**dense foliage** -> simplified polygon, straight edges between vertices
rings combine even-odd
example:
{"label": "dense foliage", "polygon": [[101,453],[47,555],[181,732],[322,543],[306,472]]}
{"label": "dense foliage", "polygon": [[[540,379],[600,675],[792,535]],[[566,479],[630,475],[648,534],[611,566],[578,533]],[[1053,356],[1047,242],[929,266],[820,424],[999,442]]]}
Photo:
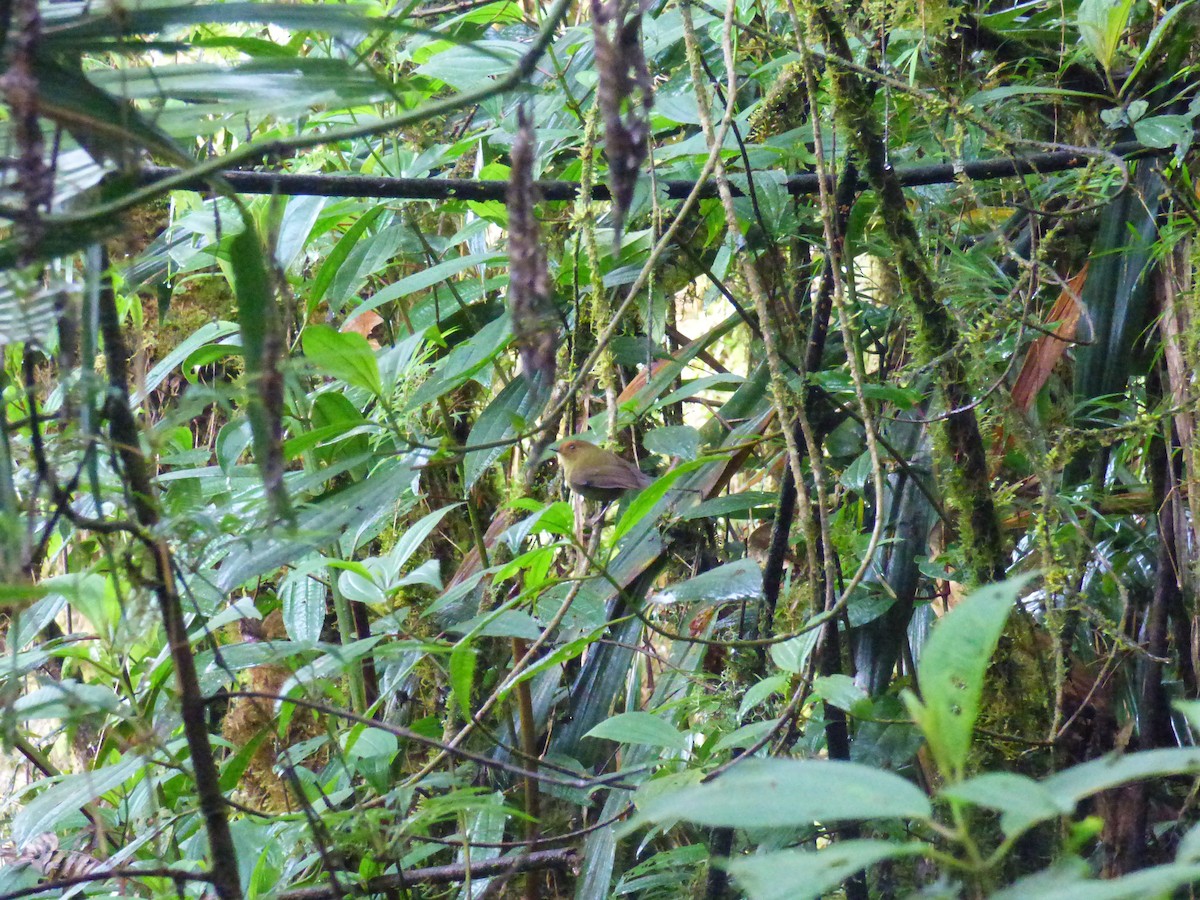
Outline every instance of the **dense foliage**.
{"label": "dense foliage", "polygon": [[1195,129],[1200,113],[1196,3],[1111,0],[1018,3],[634,0],[413,3],[13,3],[3,5],[4,189],[0,238],[0,613],[0,714],[6,751],[0,896],[479,897],[1150,897],[1200,885],[1198,604],[1200,294]]}

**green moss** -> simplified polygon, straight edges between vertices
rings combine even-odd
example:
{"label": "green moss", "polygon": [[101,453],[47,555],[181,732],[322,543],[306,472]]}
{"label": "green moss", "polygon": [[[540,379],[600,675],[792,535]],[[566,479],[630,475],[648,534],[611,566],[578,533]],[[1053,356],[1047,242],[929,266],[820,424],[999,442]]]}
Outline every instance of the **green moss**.
{"label": "green moss", "polygon": [[790,63],[782,68],[778,77],[766,95],[750,117],[749,137],[752,142],[759,143],[803,125],[807,117],[807,104],[804,92],[803,69],[799,63]]}

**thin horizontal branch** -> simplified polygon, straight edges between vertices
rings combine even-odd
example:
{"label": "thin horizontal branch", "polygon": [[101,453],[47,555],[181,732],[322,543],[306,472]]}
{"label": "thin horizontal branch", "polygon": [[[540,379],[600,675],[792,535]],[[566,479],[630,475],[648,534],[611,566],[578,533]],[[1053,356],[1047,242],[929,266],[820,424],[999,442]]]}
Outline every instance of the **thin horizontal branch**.
{"label": "thin horizontal branch", "polygon": [[[228,170],[221,174],[233,189],[244,194],[277,194],[287,196],[369,197],[382,199],[504,201],[507,188],[507,181],[431,177],[425,178],[405,178],[331,174],[292,174],[275,172]],[[961,176],[979,181],[1035,174],[1049,174],[1082,167],[1096,158],[1073,151],[1036,153],[965,162],[899,167],[896,172],[902,186],[913,186],[951,183]],[[540,181],[536,183],[545,201],[573,201],[578,193],[579,183],[568,181]],[[792,196],[818,193],[818,174],[806,172],[790,176],[785,184]],[[1113,145],[1110,152],[1125,159],[1171,152],[1148,147],[1134,140]],[[178,168],[145,166],[136,174],[140,187],[182,175]],[[695,183],[687,180],[662,180],[658,182],[672,200],[686,197]],[[175,189],[203,191],[211,189],[204,177],[177,182]],[[610,200],[607,185],[595,184],[592,199]],[[716,184],[705,186],[701,196],[716,196]],[[730,185],[736,195],[741,195],[736,185]],[[859,189],[867,187],[860,179]]]}
{"label": "thin horizontal branch", "polygon": [[[364,893],[373,894],[418,885],[459,883],[468,880],[552,868],[562,869],[574,867],[578,861],[576,850],[565,848],[530,852],[519,856],[485,859],[466,864],[455,864],[415,869],[373,878],[364,887]],[[283,891],[277,895],[277,900],[324,900],[340,895],[332,885]]]}

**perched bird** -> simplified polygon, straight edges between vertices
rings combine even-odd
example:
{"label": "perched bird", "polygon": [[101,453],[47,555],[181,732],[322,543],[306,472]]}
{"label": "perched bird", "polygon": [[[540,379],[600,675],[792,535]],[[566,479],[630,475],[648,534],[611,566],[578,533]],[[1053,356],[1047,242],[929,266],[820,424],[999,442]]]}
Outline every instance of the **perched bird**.
{"label": "perched bird", "polygon": [[[769,521],[760,525],[749,533],[746,541],[747,557],[764,567],[770,552],[774,523]],[[795,564],[795,558],[790,547],[785,551],[784,558],[785,563]]]}
{"label": "perched bird", "polygon": [[613,453],[584,440],[574,438],[562,442],[555,451],[563,468],[565,481],[571,490],[591,500],[610,502],[619,498],[627,491],[644,488],[652,482],[652,478],[641,471],[632,463]]}

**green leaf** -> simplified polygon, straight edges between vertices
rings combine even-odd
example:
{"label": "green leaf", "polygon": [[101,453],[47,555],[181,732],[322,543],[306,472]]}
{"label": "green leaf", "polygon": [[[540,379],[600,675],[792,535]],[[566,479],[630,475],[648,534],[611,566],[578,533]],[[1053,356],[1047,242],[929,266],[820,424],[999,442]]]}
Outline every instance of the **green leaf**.
{"label": "green leaf", "polygon": [[202,347],[225,339],[239,332],[239,324],[230,322],[218,321],[204,324],[181,342],[159,360],[146,375],[145,382],[134,394],[132,398],[134,405],[140,404],[152,392],[178,367],[196,350]]}
{"label": "green leaf", "polygon": [[614,544],[640,523],[658,504],[676,481],[685,474],[713,461],[713,458],[703,458],[681,464],[659,478],[649,486],[638,493],[621,516],[614,529],[612,540]]}
{"label": "green leaf", "polygon": [[416,523],[406,529],[389,553],[387,559],[393,573],[398,573],[434,529],[448,513],[463,505],[459,503],[451,503],[429,513]]}
{"label": "green leaf", "polygon": [[[383,204],[372,208],[363,214],[347,229],[333,249],[325,258],[319,270],[307,297],[306,310],[309,315],[317,308],[341,267],[357,244],[362,235],[389,208]],[[359,309],[352,314],[352,318],[363,310]]]}
{"label": "green leaf", "polygon": [[377,397],[384,393],[375,354],[365,337],[352,332],[340,332],[327,325],[314,325],[305,329],[302,336],[302,346],[305,356],[320,370],[353,386],[367,390]]}
{"label": "green leaf", "polygon": [[650,596],[650,602],[664,605],[693,603],[703,603],[707,605],[760,599],[763,595],[762,572],[757,563],[748,559],[744,559],[719,566],[688,580],[666,587]]}
{"label": "green leaf", "polygon": [[95,574],[65,574],[43,580],[42,585],[53,594],[60,594],[66,598],[72,609],[83,616],[98,635],[107,636],[111,635],[119,623],[122,612],[120,603],[109,588],[109,583],[103,576]]}
{"label": "green leaf", "polygon": [[1102,791],[1130,782],[1173,775],[1200,775],[1200,748],[1165,748],[1126,754],[1114,754],[1072,767],[1042,780],[1043,786],[1065,814],[1072,812],[1079,801]]}
{"label": "green leaf", "polygon": [[1175,889],[1187,885],[1193,885],[1200,881],[1200,864],[1170,864],[1148,868],[1116,879],[1102,880],[1087,878],[1088,868],[1078,861],[1062,863],[1044,872],[1020,879],[1006,889],[993,893],[990,900],[1140,900],[1170,896]]}
{"label": "green leaf", "polygon": [[713,746],[713,753],[733,749],[743,749],[755,745],[778,725],[777,718],[749,723],[724,736]]}
{"label": "green leaf", "polygon": [[942,775],[949,781],[962,780],[983,690],[984,675],[1004,626],[1022,587],[1032,577],[1027,575],[980,588],[965,599],[940,621],[922,650],[918,667],[918,680],[923,697],[920,701],[910,692],[905,692],[904,701],[926,738]]}
{"label": "green leaf", "polygon": [[1156,59],[1158,46],[1165,36],[1174,25],[1175,19],[1192,5],[1193,0],[1181,0],[1181,2],[1174,3],[1156,24],[1128,76],[1123,80],[1120,91],[1121,96],[1131,86],[1135,84],[1137,75],[1148,62]]}
{"label": "green leaf", "polygon": [[928,799],[919,788],[894,773],[849,762],[822,760],[756,759],[746,761],[710,783],[691,786],[648,800],[640,809],[640,819],[661,823],[680,819],[711,826],[741,828],[779,828],[846,821],[892,818],[926,820],[932,815]]}
{"label": "green leaf", "polygon": [[471,698],[478,653],[468,641],[462,641],[455,646],[449,658],[449,673],[452,692],[458,701],[463,714],[469,721],[472,717],[471,706]]}
{"label": "green leaf", "polygon": [[585,737],[606,739],[625,744],[637,744],[653,746],[674,750],[686,750],[688,737],[658,716],[646,712],[636,711],[615,715],[598,724],[585,734]]}
{"label": "green leaf", "polygon": [[1083,0],[1079,7],[1077,18],[1077,24],[1083,41],[1106,70],[1111,68],[1118,46],[1124,34],[1133,0]]}
{"label": "green leaf", "polygon": [[854,714],[862,714],[864,709],[869,710],[870,700],[866,692],[847,675],[836,674],[815,678],[813,685],[813,693],[830,705]]}
{"label": "green leaf", "polygon": [[365,727],[356,733],[352,732],[343,739],[344,750],[348,755],[363,759],[375,759],[379,758],[390,759],[398,750],[398,737],[391,732],[372,727]]}
{"label": "green leaf", "polygon": [[745,382],[744,377],[735,374],[725,373],[698,378],[685,382],[683,386],[664,397],[654,405],[654,409],[660,409],[690,398],[699,393],[721,387],[732,385],[739,385]]}
{"label": "green leaf", "polygon": [[413,468],[402,459],[390,459],[381,464],[367,478],[344,489],[330,492],[300,514],[297,528],[293,533],[280,528],[267,532],[260,531],[235,538],[228,554],[218,569],[217,590],[228,591],[243,583],[303,557],[313,550],[334,540],[340,535],[352,535],[382,515],[390,515],[397,501],[412,484]]}
{"label": "green leaf", "polygon": [[454,347],[439,364],[435,375],[419,387],[408,400],[406,410],[413,410],[434,401],[473,378],[495,359],[498,354],[506,348],[512,338],[510,317],[505,313],[483,326],[471,337]]}
{"label": "green leaf", "polygon": [[326,617],[326,606],[327,588],[317,578],[311,577],[308,572],[289,572],[280,585],[278,591],[282,604],[282,616],[287,633],[292,640],[300,642],[319,642]]}
{"label": "green leaf", "polygon": [[667,457],[674,457],[685,460],[692,460],[698,455],[700,444],[700,435],[696,429],[685,425],[679,425],[655,428],[645,433],[643,440],[644,446],[648,451]]}
{"label": "green leaf", "polygon": [[481,253],[453,258],[423,269],[383,287],[368,300],[356,307],[350,314],[351,319],[364,312],[397,300],[446,281],[453,276],[476,267],[508,263],[507,254]]}
{"label": "green leaf", "polygon": [[99,713],[114,713],[122,706],[122,699],[112,688],[101,684],[86,684],[66,679],[33,690],[17,698],[12,705],[12,712],[17,722],[52,719],[62,719],[69,720],[84,715],[93,715]]}
{"label": "green leaf", "polygon": [[814,628],[789,640],[770,645],[769,652],[772,660],[781,670],[793,674],[800,674],[804,671],[821,629]]}
{"label": "green leaf", "polygon": [[[544,404],[544,398],[530,398],[528,383],[523,374],[511,381],[489,404],[480,415],[471,430],[466,442],[467,451],[464,460],[464,494],[472,489],[478,480],[509,448],[504,442],[510,441],[524,423],[537,413]],[[487,444],[498,445],[474,450],[470,448]]]}
{"label": "green leaf", "polygon": [[66,776],[42,792],[14,816],[9,835],[17,847],[21,847],[33,837],[53,830],[66,817],[77,814],[84,806],[107,792],[116,788],[147,768],[147,761],[131,751],[119,762],[113,765]]}
{"label": "green leaf", "polygon": [[1092,100],[1104,99],[1101,95],[1075,90],[1030,84],[1019,84],[1005,86],[978,92],[966,100],[967,104],[978,109],[988,104],[1008,99],[1015,96],[1031,96],[1035,97],[1052,96],[1073,97]]}
{"label": "green leaf", "polygon": [[753,512],[765,516],[773,510],[778,501],[778,494],[773,492],[755,491],[748,491],[721,496],[706,500],[682,513],[681,518],[685,520],[710,517],[749,518]]}
{"label": "green leaf", "polygon": [[1172,147],[1189,145],[1192,139],[1193,131],[1192,121],[1188,117],[1180,115],[1159,115],[1137,120],[1133,126],[1135,135],[1139,141],[1148,146],[1163,149]]}
{"label": "green leaf", "polygon": [[448,627],[447,631],[480,636],[517,638],[528,640],[534,640],[541,636],[542,630],[529,614],[520,610],[503,609],[481,614],[466,621]]}
{"label": "green leaf", "polygon": [[941,796],[1002,812],[1001,825],[1006,836],[1012,837],[1023,832],[1036,823],[1065,814],[1052,796],[1041,784],[1023,775],[1005,772],[989,772],[947,787],[940,792]]}
{"label": "green leaf", "polygon": [[848,877],[882,860],[925,855],[931,849],[927,844],[915,842],[901,843],[866,839],[839,841],[817,852],[794,850],[732,859],[724,866],[744,889],[749,900],[814,900],[834,890]]}
{"label": "green leaf", "polygon": [[738,720],[743,719],[748,712],[773,694],[782,693],[787,690],[790,680],[787,676],[780,674],[763,679],[748,689],[744,694],[738,710]]}

